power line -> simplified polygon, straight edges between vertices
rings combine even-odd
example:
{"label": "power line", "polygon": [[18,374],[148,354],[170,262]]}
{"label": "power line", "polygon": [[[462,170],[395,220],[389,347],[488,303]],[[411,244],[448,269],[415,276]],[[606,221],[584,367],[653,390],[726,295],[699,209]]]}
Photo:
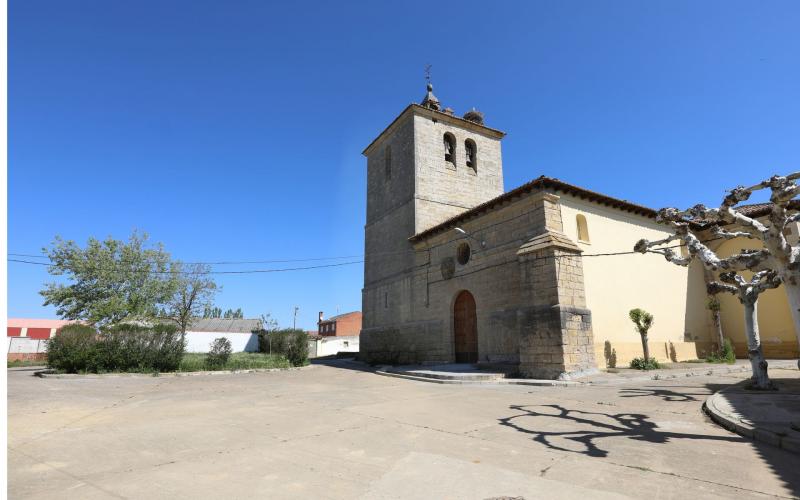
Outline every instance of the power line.
{"label": "power line", "polygon": [[[280,259],[262,260],[240,261],[224,261],[194,262],[181,262],[182,264],[191,265],[227,265],[250,264],[275,263],[304,262],[347,259],[358,258],[363,258],[363,254],[358,255],[353,255],[329,257],[308,258],[298,259]],[[42,254],[8,253],[9,256],[18,257],[25,257],[43,259],[50,259],[48,255]]]}
{"label": "power line", "polygon": [[[246,270],[224,271],[210,271],[200,272],[178,271],[165,271],[145,269],[139,270],[135,270],[132,272],[145,272],[153,274],[170,274],[174,275],[178,274],[187,275],[225,274],[257,274],[283,272],[335,267],[357,264],[365,262],[362,260],[355,261],[302,267],[267,269]],[[23,263],[25,264],[45,266],[53,266],[49,263],[29,261],[18,259],[8,259],[9,262]],[[107,268],[112,271],[116,269],[111,268]],[[99,270],[102,268],[95,268]]]}
{"label": "power line", "polygon": [[[363,263],[363,259],[355,261],[292,268],[257,270],[217,271],[192,272],[190,271],[171,271],[145,270],[155,274],[177,274],[194,275],[217,274],[248,274],[281,272],[322,268],[335,267]],[[347,257],[325,258],[250,261],[195,262],[186,264],[232,264],[265,263],[300,262],[337,259]],[[584,253],[547,256],[542,258],[593,257],[601,257],[638,254],[641,252],[633,251],[624,251],[622,252],[613,252],[589,254]],[[44,262],[38,262],[9,258],[8,261],[12,262],[45,266],[50,266],[54,264]],[[676,245],[665,247],[659,247],[659,249],[669,249],[681,248],[682,245]],[[703,243],[716,240],[720,238],[711,238],[713,239],[703,241]],[[407,251],[400,251],[398,252],[386,252],[389,253],[404,253]],[[25,255],[23,254],[13,254],[9,253],[9,255]],[[354,257],[363,257],[361,256],[351,256]]]}

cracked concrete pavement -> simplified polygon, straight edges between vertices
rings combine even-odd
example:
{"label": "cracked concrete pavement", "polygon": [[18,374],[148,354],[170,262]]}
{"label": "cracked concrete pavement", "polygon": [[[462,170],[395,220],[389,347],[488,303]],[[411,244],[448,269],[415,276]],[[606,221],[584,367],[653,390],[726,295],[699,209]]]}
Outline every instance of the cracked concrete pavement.
{"label": "cracked concrete pavement", "polygon": [[[222,376],[79,379],[38,379],[29,371],[8,371],[8,494],[11,499],[66,498],[425,498],[482,499],[495,497],[554,498],[737,498],[795,497],[800,494],[800,458],[768,445],[748,440],[715,425],[701,411],[703,400],[717,389],[741,380],[746,374],[694,377],[683,380],[635,381],[609,386],[550,387],[441,385],[386,377],[330,361],[307,370]],[[782,370],[770,370],[773,378],[780,378]]]}

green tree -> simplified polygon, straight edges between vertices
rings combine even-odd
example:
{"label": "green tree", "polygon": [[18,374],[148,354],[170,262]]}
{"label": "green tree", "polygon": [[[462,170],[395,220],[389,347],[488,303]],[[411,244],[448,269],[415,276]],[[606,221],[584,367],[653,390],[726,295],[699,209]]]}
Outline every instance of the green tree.
{"label": "green tree", "polygon": [[225,319],[243,319],[243,312],[241,308],[239,308],[235,310],[231,309],[227,309],[224,313],[222,317]]}
{"label": "green tree", "polygon": [[55,305],[58,316],[72,320],[80,320],[99,325],[115,323],[125,320],[148,319],[158,315],[159,307],[168,303],[175,293],[178,284],[176,276],[169,271],[170,257],[160,243],[152,247],[147,246],[148,236],[134,231],[127,242],[111,238],[101,241],[91,237],[83,249],[73,241],[66,241],[57,236],[51,247],[43,249],[51,262],[48,272],[52,275],[62,277],[61,282],[46,283],[40,294],[45,298],[44,305]]}
{"label": "green tree", "polygon": [[272,353],[272,339],[271,334],[278,330],[278,322],[272,317],[270,313],[262,314],[260,318],[260,328],[254,332],[258,334],[259,348],[260,352]]}
{"label": "green tree", "polygon": [[198,263],[187,265],[180,262],[173,262],[170,267],[171,272],[175,275],[176,283],[176,291],[166,307],[166,316],[176,323],[183,337],[195,319],[199,317],[202,310],[204,318],[210,311],[210,304],[219,288],[210,276],[211,267],[207,265]]}
{"label": "green tree", "polygon": [[647,338],[649,329],[650,329],[654,321],[653,315],[642,309],[636,308],[629,311],[629,317],[634,322],[636,330],[640,334],[643,348],[643,352],[645,364],[649,363],[649,353],[648,340]]}

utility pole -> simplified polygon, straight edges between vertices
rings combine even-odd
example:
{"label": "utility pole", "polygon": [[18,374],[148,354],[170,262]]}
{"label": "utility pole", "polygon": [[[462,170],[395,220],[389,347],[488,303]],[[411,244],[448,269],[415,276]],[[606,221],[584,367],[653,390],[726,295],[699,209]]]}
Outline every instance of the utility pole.
{"label": "utility pole", "polygon": [[295,305],[294,310],[293,329],[296,329],[296,322],[297,314],[299,310],[299,307]]}

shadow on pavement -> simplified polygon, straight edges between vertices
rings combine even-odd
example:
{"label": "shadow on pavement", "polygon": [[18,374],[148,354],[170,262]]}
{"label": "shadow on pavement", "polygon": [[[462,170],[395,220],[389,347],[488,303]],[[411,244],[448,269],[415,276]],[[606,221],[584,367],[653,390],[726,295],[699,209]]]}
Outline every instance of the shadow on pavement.
{"label": "shadow on pavement", "polygon": [[355,361],[355,359],[351,357],[338,357],[335,355],[315,358],[310,359],[310,364],[315,365],[320,365],[362,372],[375,372],[379,367],[374,367],[362,362]]}
{"label": "shadow on pavement", "polygon": [[[763,408],[767,415],[773,415],[774,408],[767,408],[770,404],[764,399],[773,396],[789,395],[788,410],[797,414],[798,423],[800,421],[800,394],[796,400],[791,396],[797,393],[796,385],[797,379],[771,378],[778,388],[778,391],[745,391],[746,380],[728,384],[706,384],[710,395],[722,389],[728,388],[752,395],[752,402],[746,405],[741,403],[743,399],[730,398],[730,403],[737,413],[758,425],[760,411],[752,412]],[[794,494],[800,496],[800,455],[790,453],[771,444],[742,438],[746,441],[751,443],[763,460]]]}
{"label": "shadow on pavement", "polygon": [[[620,390],[620,397],[657,397],[668,402],[680,402],[703,401],[714,392],[705,390],[703,387],[675,387],[679,391],[658,387],[645,387],[641,388],[630,388]],[[687,392],[682,389],[702,389],[702,392]]]}
{"label": "shadow on pavement", "polygon": [[[624,437],[633,440],[651,443],[665,443],[672,439],[683,439],[742,442],[746,440],[738,436],[719,436],[662,431],[643,414],[590,412],[579,410],[572,410],[556,404],[527,406],[513,405],[509,408],[518,411],[517,415],[500,419],[500,424],[532,436],[533,440],[555,450],[578,453],[593,457],[605,457],[609,454],[599,444],[606,438]],[[545,430],[554,427],[570,427],[565,430]]]}

